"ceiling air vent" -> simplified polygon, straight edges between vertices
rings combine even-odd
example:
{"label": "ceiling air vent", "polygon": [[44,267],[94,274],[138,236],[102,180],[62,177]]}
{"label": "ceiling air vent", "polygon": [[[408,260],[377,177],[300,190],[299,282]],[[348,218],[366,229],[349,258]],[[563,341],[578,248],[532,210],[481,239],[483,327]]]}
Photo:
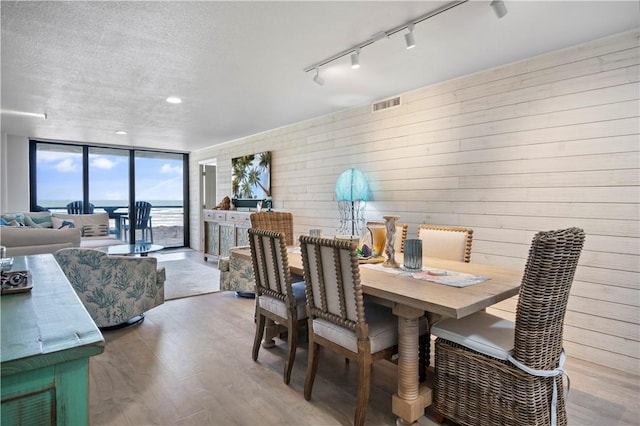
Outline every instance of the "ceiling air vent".
{"label": "ceiling air vent", "polygon": [[385,100],[372,104],[372,112],[378,112],[387,109],[397,107],[401,105],[401,97],[399,96],[397,97]]}

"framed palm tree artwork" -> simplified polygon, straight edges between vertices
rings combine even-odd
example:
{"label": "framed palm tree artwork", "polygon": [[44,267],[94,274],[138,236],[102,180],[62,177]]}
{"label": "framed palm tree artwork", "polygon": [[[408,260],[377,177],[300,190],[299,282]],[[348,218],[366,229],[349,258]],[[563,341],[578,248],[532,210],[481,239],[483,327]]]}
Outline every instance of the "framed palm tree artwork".
{"label": "framed palm tree artwork", "polygon": [[271,155],[269,151],[238,157],[232,159],[232,184],[233,202],[236,207],[244,208],[248,208],[256,207],[258,202],[266,199],[271,198],[271,187],[270,183],[271,167]]}

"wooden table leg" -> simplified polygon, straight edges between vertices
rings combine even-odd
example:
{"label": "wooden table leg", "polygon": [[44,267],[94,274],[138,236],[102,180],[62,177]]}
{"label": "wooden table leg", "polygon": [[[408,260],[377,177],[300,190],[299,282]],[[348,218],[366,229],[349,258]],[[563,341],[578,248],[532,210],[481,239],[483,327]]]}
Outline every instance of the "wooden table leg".
{"label": "wooden table leg", "polygon": [[392,412],[398,416],[397,425],[410,425],[415,423],[417,419],[424,414],[424,407],[431,405],[431,390],[425,385],[419,385],[419,329],[418,322],[424,311],[401,305],[395,305],[392,312],[398,316],[399,338],[398,381],[398,392],[392,397]]}

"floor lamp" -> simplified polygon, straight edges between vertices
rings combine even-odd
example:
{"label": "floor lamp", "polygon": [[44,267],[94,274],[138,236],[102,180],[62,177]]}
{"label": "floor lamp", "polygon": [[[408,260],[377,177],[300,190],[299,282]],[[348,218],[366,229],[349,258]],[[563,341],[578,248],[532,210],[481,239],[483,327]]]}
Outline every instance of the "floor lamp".
{"label": "floor lamp", "polygon": [[340,228],[338,232],[339,235],[348,235],[351,237],[361,237],[364,229],[364,212],[369,193],[369,189],[367,181],[363,173],[359,170],[351,168],[341,173],[336,183],[335,190],[336,197],[340,214]]}

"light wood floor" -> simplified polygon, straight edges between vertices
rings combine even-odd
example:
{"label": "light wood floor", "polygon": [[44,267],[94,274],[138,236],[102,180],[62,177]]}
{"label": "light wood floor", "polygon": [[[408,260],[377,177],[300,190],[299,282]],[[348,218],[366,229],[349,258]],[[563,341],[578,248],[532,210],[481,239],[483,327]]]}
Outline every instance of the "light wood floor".
{"label": "light wood floor", "polygon": [[[251,349],[254,335],[253,300],[239,298],[229,291],[170,301],[147,312],[145,321],[141,325],[105,333],[106,351],[90,360],[90,424],[96,425],[348,425],[353,423],[357,367],[353,364],[345,364],[344,359],[326,351],[322,355],[311,402],[303,399],[303,389],[307,354],[305,341],[300,344],[289,387],[282,382],[282,372],[287,343],[277,339],[276,349],[261,349],[257,363],[251,360]],[[571,392],[568,404],[569,425],[640,425],[640,378],[569,357],[565,366],[571,377]],[[383,360],[373,365],[372,386],[366,423],[370,425],[395,425],[395,418],[391,412],[391,397],[396,385],[396,366]],[[437,425],[432,412],[427,409],[427,415],[419,420],[420,425]]]}

